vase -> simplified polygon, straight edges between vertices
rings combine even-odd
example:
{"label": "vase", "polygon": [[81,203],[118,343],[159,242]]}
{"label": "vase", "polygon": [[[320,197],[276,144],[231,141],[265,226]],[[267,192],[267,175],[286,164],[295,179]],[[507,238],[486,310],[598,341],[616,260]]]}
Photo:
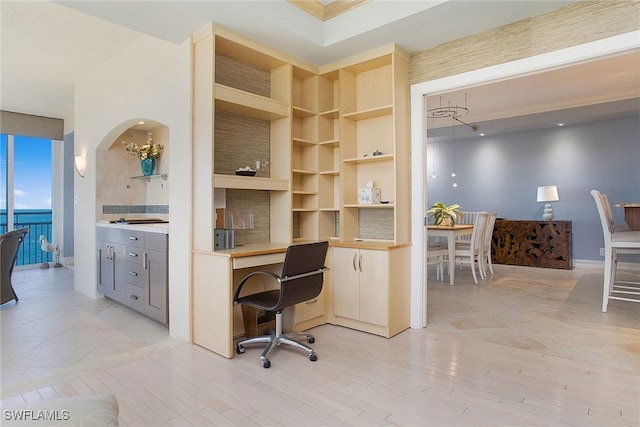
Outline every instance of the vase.
{"label": "vase", "polygon": [[148,159],[145,159],[141,160],[141,166],[142,172],[144,176],[148,176],[153,174],[155,169],[155,163],[156,159],[146,158]]}

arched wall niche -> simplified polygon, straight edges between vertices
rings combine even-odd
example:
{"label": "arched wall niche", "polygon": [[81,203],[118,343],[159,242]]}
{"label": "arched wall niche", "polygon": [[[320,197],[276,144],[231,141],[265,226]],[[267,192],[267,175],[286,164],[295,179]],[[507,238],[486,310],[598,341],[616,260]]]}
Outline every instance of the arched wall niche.
{"label": "arched wall niche", "polygon": [[[151,217],[169,220],[169,189],[167,176],[169,169],[169,127],[157,121],[146,118],[133,118],[116,126],[108,132],[96,148],[96,213],[98,221],[117,219],[123,217]],[[127,151],[123,142],[141,145],[147,144],[148,133],[152,133],[153,142],[163,146],[163,150],[156,164],[155,175],[149,178],[143,178],[139,159]]]}

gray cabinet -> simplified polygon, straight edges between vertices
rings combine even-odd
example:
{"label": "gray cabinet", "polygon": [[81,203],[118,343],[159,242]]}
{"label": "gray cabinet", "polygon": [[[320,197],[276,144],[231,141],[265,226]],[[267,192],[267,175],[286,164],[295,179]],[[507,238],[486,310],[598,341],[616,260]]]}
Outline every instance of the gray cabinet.
{"label": "gray cabinet", "polygon": [[165,233],[146,232],[135,230],[120,229],[104,227],[97,227],[98,253],[98,274],[97,287],[98,291],[107,297],[119,302],[163,324],[168,324],[168,237]]}

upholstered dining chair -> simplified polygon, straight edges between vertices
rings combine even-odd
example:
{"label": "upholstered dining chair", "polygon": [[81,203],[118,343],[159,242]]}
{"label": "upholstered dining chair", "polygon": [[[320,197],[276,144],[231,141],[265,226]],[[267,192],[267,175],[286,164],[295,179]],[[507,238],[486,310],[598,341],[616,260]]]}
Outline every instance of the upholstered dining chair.
{"label": "upholstered dining chair", "polygon": [[23,228],[3,233],[0,238],[0,305],[12,300],[18,301],[19,299],[12,285],[11,279],[19,248],[28,232],[29,228]]}
{"label": "upholstered dining chair", "polygon": [[592,190],[591,193],[595,200],[600,218],[604,236],[605,262],[603,286],[602,312],[607,312],[608,301],[612,299],[635,302],[640,302],[640,282],[624,281],[617,281],[616,277],[618,254],[636,254],[640,255],[640,231],[617,231],[621,228],[615,226],[611,209],[607,197],[603,194],[596,190]]}
{"label": "upholstered dining chair", "polygon": [[[290,306],[313,299],[319,295],[323,288],[324,272],[329,269],[324,265],[328,247],[328,241],[294,245],[287,248],[280,275],[267,271],[255,271],[243,278],[236,289],[233,300],[234,304],[245,304],[252,307],[269,312],[275,312],[276,322],[276,333],[242,340],[236,344],[236,352],[240,354],[244,353],[246,345],[257,343],[267,343],[260,357],[261,364],[264,368],[268,368],[272,365],[268,357],[275,347],[281,344],[287,344],[303,350],[307,352],[311,361],[317,361],[317,356],[314,350],[309,346],[296,340],[287,334],[283,333],[283,321],[282,314],[284,309]],[[261,275],[278,283],[280,288],[242,296],[242,289],[249,279],[257,275]],[[310,334],[305,334],[306,339],[309,344],[315,342],[315,338]]]}
{"label": "upholstered dining chair", "polygon": [[466,263],[470,265],[475,284],[478,284],[475,265],[478,264],[478,268],[481,278],[485,277],[481,266],[483,253],[482,249],[485,226],[488,219],[488,212],[478,212],[475,218],[473,230],[472,231],[470,241],[455,241],[455,263]]}

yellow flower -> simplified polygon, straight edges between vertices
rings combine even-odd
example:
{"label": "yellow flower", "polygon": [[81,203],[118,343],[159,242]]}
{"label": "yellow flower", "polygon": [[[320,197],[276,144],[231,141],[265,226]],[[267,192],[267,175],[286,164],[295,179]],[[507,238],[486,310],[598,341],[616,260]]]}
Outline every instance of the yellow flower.
{"label": "yellow flower", "polygon": [[136,157],[141,160],[144,160],[148,158],[153,159],[158,159],[164,147],[161,145],[153,142],[153,135],[150,131],[147,135],[147,143],[140,146],[134,142],[127,143],[129,142],[122,141],[122,143],[125,147],[126,151],[130,153],[132,156]]}

